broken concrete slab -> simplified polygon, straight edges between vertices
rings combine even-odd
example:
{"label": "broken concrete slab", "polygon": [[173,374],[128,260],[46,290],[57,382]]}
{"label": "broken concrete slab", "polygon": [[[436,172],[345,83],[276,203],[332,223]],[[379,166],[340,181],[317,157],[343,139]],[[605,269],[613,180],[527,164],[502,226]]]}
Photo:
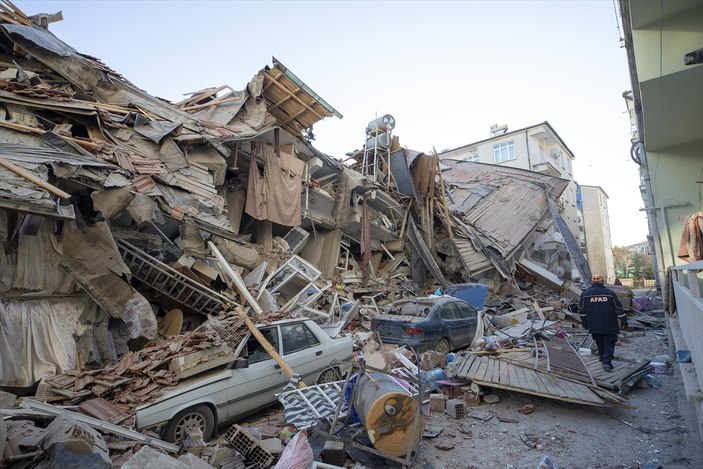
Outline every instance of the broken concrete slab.
{"label": "broken concrete slab", "polygon": [[131,186],[121,187],[123,188],[107,189],[100,191],[95,191],[91,193],[91,197],[95,209],[99,211],[105,220],[110,220],[114,218],[118,215],[131,203],[134,196],[131,191]]}
{"label": "broken concrete slab", "polygon": [[178,457],[178,461],[186,465],[192,469],[214,469],[214,467],[195,455],[191,453],[187,453]]}
{"label": "broken concrete slab", "polygon": [[55,418],[46,428],[46,434],[41,443],[42,447],[46,450],[57,443],[63,443],[67,444],[69,448],[75,448],[78,443],[72,444],[68,442],[82,442],[87,451],[99,455],[105,462],[110,463],[109,451],[106,443],[101,434],[86,424],[78,421],[70,415],[66,413],[62,413]]}
{"label": "broken concrete slab", "polygon": [[11,393],[3,391],[0,391],[0,408],[12,408],[15,406],[15,402],[17,398],[17,396]]}
{"label": "broken concrete slab", "polygon": [[252,269],[259,265],[262,260],[258,251],[253,247],[246,245],[223,239],[216,239],[215,244],[227,261],[232,264]]}
{"label": "broken concrete slab", "polygon": [[188,464],[161,452],[147,445],[145,445],[131,458],[122,466],[122,469],[161,469],[165,468],[174,469],[191,469]]}

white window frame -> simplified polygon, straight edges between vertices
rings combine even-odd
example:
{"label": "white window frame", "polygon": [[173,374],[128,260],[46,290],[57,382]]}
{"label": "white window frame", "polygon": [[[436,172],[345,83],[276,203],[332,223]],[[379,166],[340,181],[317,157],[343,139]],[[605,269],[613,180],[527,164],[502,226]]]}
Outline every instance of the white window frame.
{"label": "white window frame", "polygon": [[515,152],[514,141],[505,142],[493,145],[494,160],[496,164],[516,159]]}
{"label": "white window frame", "polygon": [[479,154],[477,153],[473,153],[463,157],[463,161],[478,162],[479,162]]}

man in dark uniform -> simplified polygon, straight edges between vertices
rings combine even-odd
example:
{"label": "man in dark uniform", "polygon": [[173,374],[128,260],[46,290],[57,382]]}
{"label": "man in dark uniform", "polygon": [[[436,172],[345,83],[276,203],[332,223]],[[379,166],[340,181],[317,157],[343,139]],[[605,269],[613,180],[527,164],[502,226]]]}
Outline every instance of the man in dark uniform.
{"label": "man in dark uniform", "polygon": [[626,316],[619,298],[613,291],[605,287],[603,277],[597,275],[592,277],[592,285],[580,295],[579,310],[583,327],[589,331],[597,345],[599,358],[603,365],[603,369],[608,372],[612,370],[612,360],[619,330],[618,319],[623,330],[628,327]]}

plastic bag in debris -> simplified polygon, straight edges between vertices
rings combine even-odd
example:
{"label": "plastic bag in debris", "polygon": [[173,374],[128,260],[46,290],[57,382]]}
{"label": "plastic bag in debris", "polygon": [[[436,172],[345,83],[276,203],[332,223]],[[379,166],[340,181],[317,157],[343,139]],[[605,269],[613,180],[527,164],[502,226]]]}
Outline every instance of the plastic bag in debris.
{"label": "plastic bag in debris", "polygon": [[544,454],[541,459],[537,467],[537,469],[557,469],[553,464],[550,459],[546,454]]}
{"label": "plastic bag in debris", "polygon": [[647,374],[644,378],[645,382],[651,387],[657,389],[661,387],[661,383],[653,376],[649,374]]}
{"label": "plastic bag in debris", "polygon": [[290,442],[286,446],[281,455],[281,456],[274,469],[309,469],[312,465],[314,459],[313,452],[308,440],[306,431],[302,430],[296,434]]}

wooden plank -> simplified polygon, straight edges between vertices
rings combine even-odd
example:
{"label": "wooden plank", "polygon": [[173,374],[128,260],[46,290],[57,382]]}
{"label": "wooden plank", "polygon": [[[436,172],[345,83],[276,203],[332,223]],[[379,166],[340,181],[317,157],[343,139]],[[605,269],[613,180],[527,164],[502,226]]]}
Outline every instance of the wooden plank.
{"label": "wooden plank", "polygon": [[487,365],[487,359],[484,357],[480,357],[478,361],[479,361],[479,365],[477,370],[474,374],[473,380],[482,380],[486,373]]}
{"label": "wooden plank", "polygon": [[484,375],[484,381],[488,381],[492,378],[493,372],[493,367],[497,360],[491,357],[485,357],[487,360],[487,366],[486,375]]}
{"label": "wooden plank", "polygon": [[576,397],[582,400],[587,401],[592,401],[597,402],[602,400],[596,395],[584,384],[568,380],[563,380],[561,381],[565,388],[570,388]]}
{"label": "wooden plank", "polygon": [[468,370],[466,374],[466,376],[471,377],[473,377],[476,373],[480,364],[480,360],[479,357],[473,356],[471,357],[473,357],[470,368]]}
{"label": "wooden plank", "polygon": [[536,384],[538,389],[543,393],[551,394],[549,384],[543,380],[543,374],[536,371],[532,369],[525,369],[526,374],[532,375],[532,378]]}
{"label": "wooden plank", "polygon": [[510,364],[502,360],[497,360],[499,363],[498,375],[496,378],[495,382],[506,385],[510,385],[509,368]]}
{"label": "wooden plank", "polygon": [[508,385],[485,383],[487,382],[477,382],[478,385],[508,390],[537,396],[547,398],[578,404],[588,405],[600,407],[607,407],[611,406],[605,401],[597,403],[589,401],[583,401],[572,396],[565,395],[563,396],[547,392],[539,392],[518,388],[514,388]]}
{"label": "wooden plank", "polygon": [[521,387],[521,384],[517,376],[517,372],[516,370],[517,366],[509,364],[508,369],[509,382],[511,386],[516,387]]}
{"label": "wooden plank", "polygon": [[35,175],[23,168],[16,165],[8,160],[0,159],[0,166],[2,166],[16,174],[25,178],[33,183],[49,192],[62,198],[68,199],[72,196],[57,187],[39,178]]}
{"label": "wooden plank", "polygon": [[[489,362],[493,365],[490,370],[491,371],[490,376],[490,381],[492,382],[501,383],[501,372],[500,374],[502,362],[501,364],[501,360],[489,357]],[[489,381],[487,375],[484,381]]]}
{"label": "wooden plank", "polygon": [[541,373],[541,377],[543,382],[548,382],[549,384],[548,388],[554,395],[554,391],[564,398],[568,398],[573,397],[570,392],[564,389],[558,378],[546,373]]}
{"label": "wooden plank", "polygon": [[197,374],[217,367],[231,362],[234,360],[234,355],[232,354],[206,361],[197,365],[196,366],[181,372],[175,372],[177,377],[180,379],[184,379]]}
{"label": "wooden plank", "polygon": [[521,383],[525,384],[528,388],[538,390],[540,389],[531,371],[525,368],[521,367],[516,367]]}

